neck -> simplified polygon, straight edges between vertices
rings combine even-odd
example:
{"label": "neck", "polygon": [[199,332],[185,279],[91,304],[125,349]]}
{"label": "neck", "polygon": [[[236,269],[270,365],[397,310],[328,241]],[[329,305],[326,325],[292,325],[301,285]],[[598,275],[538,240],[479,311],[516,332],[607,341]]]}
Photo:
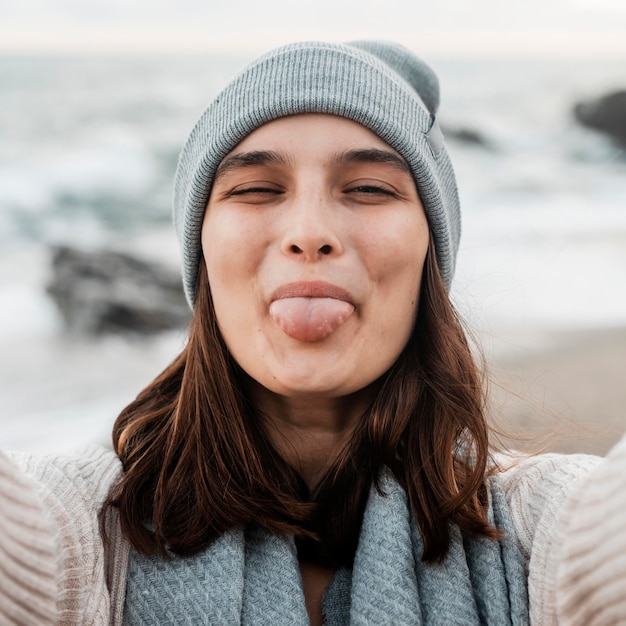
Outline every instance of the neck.
{"label": "neck", "polygon": [[349,442],[356,426],[371,402],[372,396],[371,390],[363,390],[349,396],[340,398],[330,398],[314,396],[290,397],[279,396],[253,382],[252,396],[257,407],[266,419],[266,432],[273,446],[284,459],[298,471],[310,490],[314,489],[329,468]]}

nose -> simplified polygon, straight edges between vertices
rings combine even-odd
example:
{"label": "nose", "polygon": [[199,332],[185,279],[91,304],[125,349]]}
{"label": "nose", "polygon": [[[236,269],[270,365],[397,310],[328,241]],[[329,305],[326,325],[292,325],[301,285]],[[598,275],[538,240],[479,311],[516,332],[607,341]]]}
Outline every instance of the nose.
{"label": "nose", "polygon": [[308,194],[303,194],[284,207],[283,219],[285,220],[285,228],[281,246],[282,252],[289,256],[293,255],[299,257],[302,261],[311,262],[322,258],[340,254],[343,250],[337,217],[332,205],[332,200],[323,198],[318,195]]}

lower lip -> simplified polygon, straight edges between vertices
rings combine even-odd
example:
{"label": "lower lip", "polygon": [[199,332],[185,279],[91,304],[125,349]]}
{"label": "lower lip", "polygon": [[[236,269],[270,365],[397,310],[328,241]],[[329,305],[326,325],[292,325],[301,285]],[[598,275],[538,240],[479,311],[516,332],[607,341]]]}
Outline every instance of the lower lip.
{"label": "lower lip", "polygon": [[270,306],[270,314],[273,320],[286,335],[298,341],[311,343],[320,341],[326,338],[342,326],[354,311],[354,306],[346,301],[327,297],[289,297],[273,301]]}

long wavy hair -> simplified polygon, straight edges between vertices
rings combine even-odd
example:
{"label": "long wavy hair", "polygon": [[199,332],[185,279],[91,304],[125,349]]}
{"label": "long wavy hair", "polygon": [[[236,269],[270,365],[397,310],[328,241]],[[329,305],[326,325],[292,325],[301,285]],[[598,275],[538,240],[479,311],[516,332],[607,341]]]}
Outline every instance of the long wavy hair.
{"label": "long wavy hair", "polygon": [[122,462],[125,474],[102,508],[117,507],[123,532],[140,553],[190,556],[204,549],[223,533],[235,527],[254,523],[270,532],[294,534],[302,557],[329,566],[351,566],[356,549],[363,512],[372,483],[378,486],[381,469],[387,467],[407,492],[412,512],[423,539],[423,561],[430,562],[444,559],[450,544],[449,522],[455,522],[466,535],[496,538],[499,532],[487,522],[488,497],[485,481],[489,456],[488,429],[484,414],[484,385],[467,338],[440,277],[431,240],[424,267],[418,313],[413,333],[394,365],[379,379],[377,396],[363,415],[350,440],[314,490],[309,491],[298,473],[275,451],[264,429],[264,420],[245,394],[246,375],[229,353],[218,328],[204,263],[200,268],[196,303],[190,323],[188,343],[180,355],[120,413],[113,428],[113,445]]}

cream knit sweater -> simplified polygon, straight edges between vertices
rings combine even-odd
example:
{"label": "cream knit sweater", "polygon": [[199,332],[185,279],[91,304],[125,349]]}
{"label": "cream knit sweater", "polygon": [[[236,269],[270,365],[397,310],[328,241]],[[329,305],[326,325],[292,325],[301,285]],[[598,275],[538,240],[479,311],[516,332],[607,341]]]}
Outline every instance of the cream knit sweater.
{"label": "cream knit sweater", "polygon": [[[105,548],[100,537],[97,514],[105,498],[121,471],[119,460],[112,452],[93,446],[76,457],[20,455],[0,456],[0,624],[38,625],[59,624],[101,625],[122,623],[129,545],[123,538],[114,515],[106,520],[109,542]],[[580,455],[565,456],[549,454],[517,460],[499,476],[510,504],[518,541],[527,560],[532,625],[565,624],[592,626],[626,623],[626,437],[603,459]]]}

